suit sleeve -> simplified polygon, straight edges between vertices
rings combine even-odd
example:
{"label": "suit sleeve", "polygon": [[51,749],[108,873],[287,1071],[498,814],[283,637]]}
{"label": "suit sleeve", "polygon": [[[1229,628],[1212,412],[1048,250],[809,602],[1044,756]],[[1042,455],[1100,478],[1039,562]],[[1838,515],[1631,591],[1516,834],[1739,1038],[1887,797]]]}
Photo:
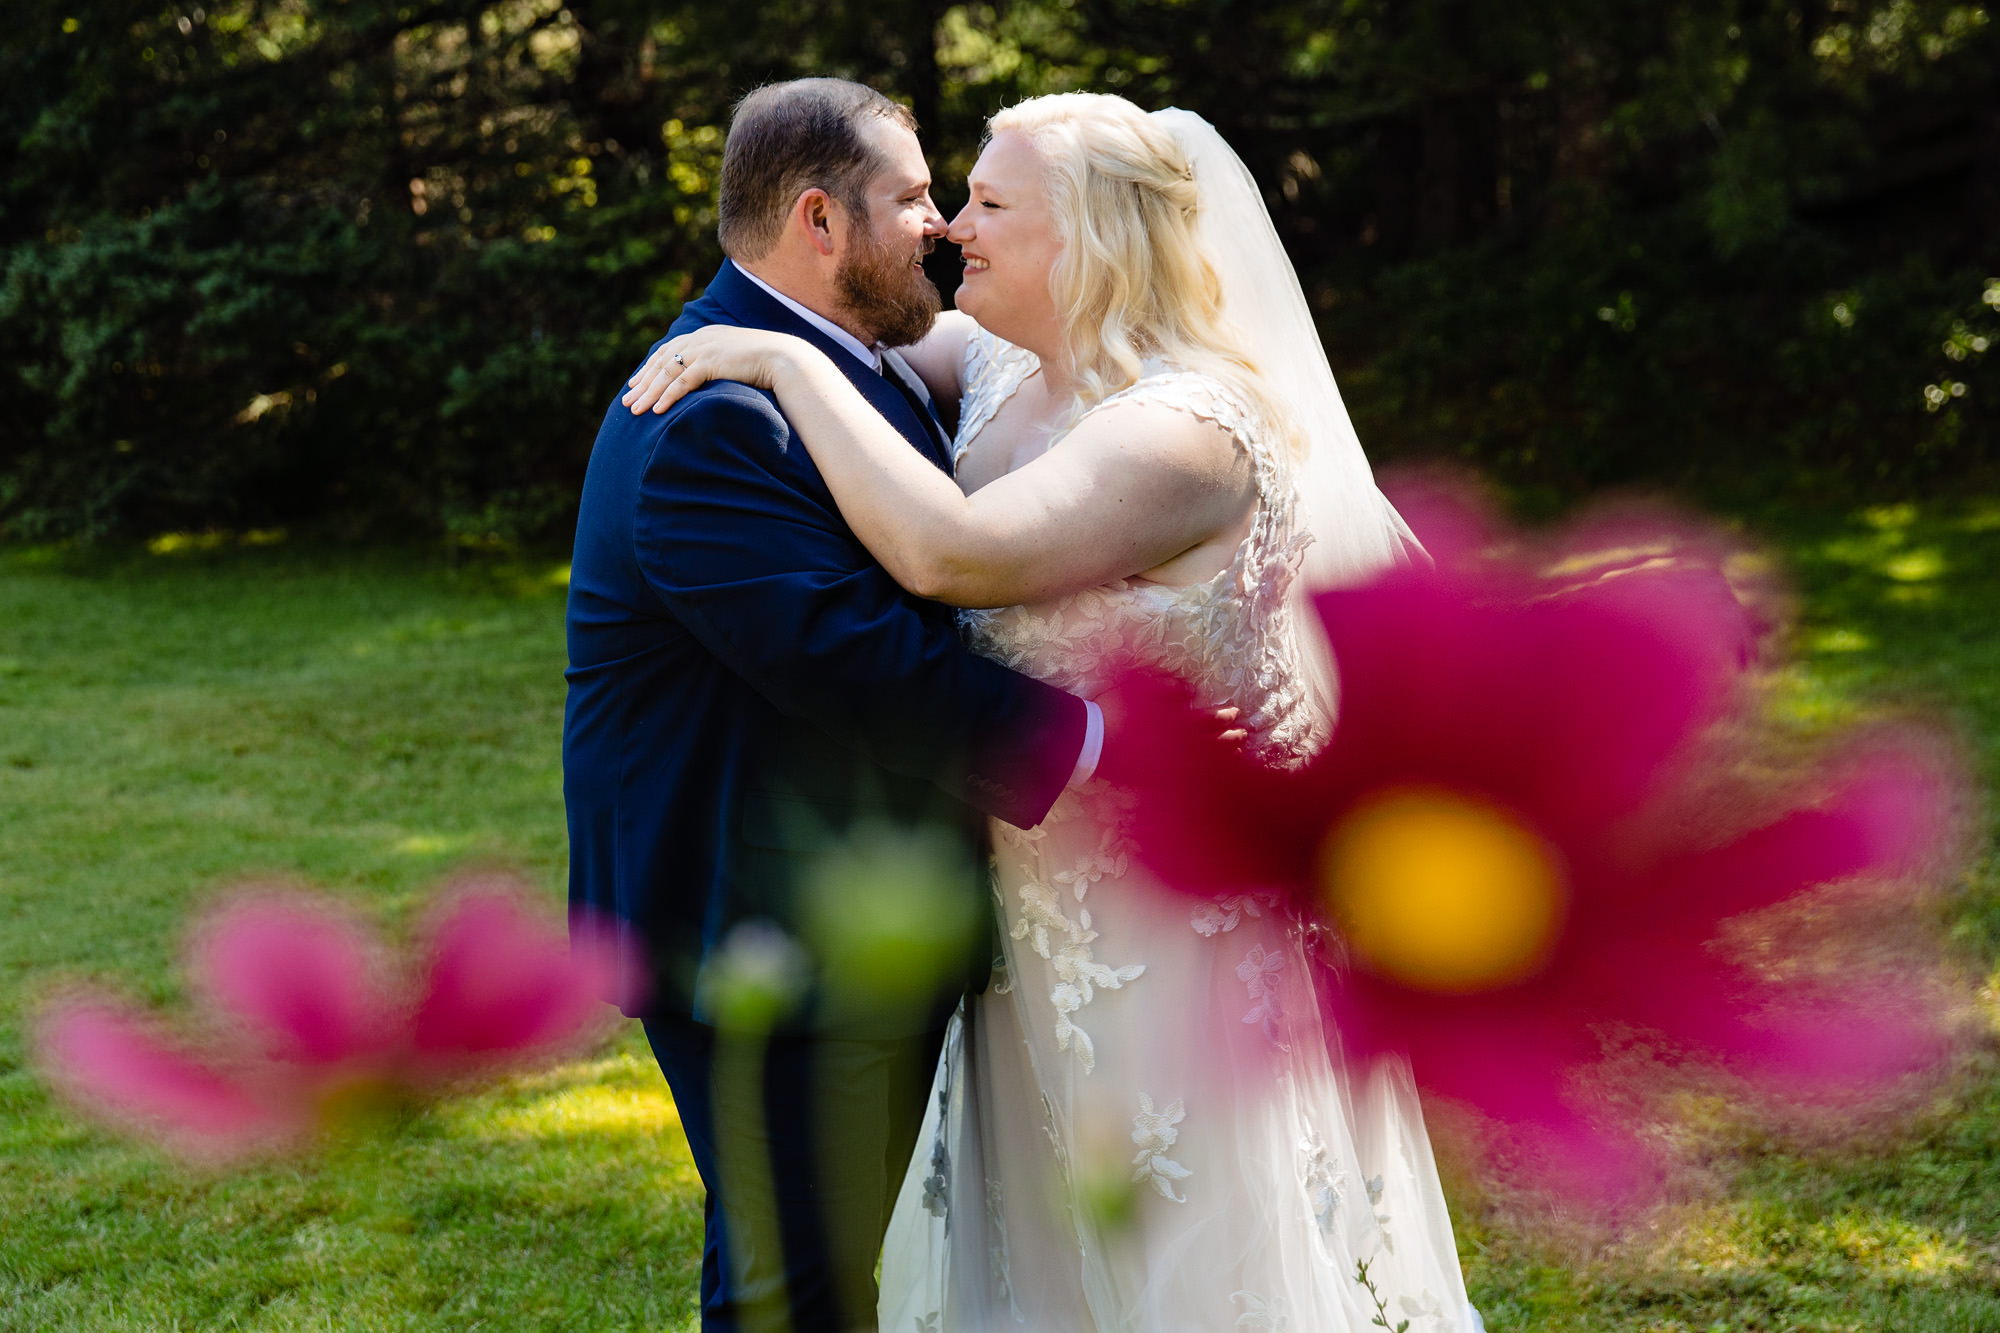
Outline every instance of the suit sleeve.
{"label": "suit sleeve", "polygon": [[634,547],[646,579],[672,612],[704,646],[784,714],[807,721],[893,770],[933,781],[974,807],[1024,828],[1039,823],[1073,772],[1086,727],[1082,700],[967,651],[946,608],[914,598],[896,584],[849,532],[770,399],[740,385],[719,383],[689,396],[670,413],[644,473],[635,507]]}

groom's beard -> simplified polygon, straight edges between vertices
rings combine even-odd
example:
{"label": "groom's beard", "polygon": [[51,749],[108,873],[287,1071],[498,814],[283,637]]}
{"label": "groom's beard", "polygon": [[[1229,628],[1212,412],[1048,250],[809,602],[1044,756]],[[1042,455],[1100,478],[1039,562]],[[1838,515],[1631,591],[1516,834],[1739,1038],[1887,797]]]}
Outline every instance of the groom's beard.
{"label": "groom's beard", "polygon": [[942,307],[939,290],[912,261],[918,256],[879,241],[872,230],[859,234],[834,274],[838,296],[851,320],[874,333],[876,341],[893,348],[915,343],[930,331]]}

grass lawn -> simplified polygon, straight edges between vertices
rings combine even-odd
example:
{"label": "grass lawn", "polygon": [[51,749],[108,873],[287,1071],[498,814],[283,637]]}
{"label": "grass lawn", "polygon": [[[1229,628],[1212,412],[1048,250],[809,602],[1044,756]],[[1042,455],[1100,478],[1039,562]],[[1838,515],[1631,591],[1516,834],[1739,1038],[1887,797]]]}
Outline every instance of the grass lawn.
{"label": "grass lawn", "polygon": [[[62,979],[93,978],[166,1004],[182,998],[176,951],[188,910],[225,885],[270,873],[309,880],[396,924],[448,870],[472,861],[517,867],[558,902],[565,855],[559,773],[562,572],[556,559],[471,562],[453,573],[425,555],[190,545],[154,555],[0,551],[0,1216],[0,1330],[217,1328],[692,1329],[700,1224],[696,1186],[673,1108],[634,1028],[588,1058],[437,1110],[360,1156],[203,1177],[78,1124],[48,1100],[25,1060],[25,1016],[34,999]],[[1515,1229],[1474,1190],[1462,1195],[1461,1245],[1474,1295],[1495,1330],[2000,1329],[2000,1066],[1983,1054],[1946,1099],[1913,1117],[1898,1142],[1860,1155],[1718,1140],[1699,1188],[1617,1244],[1580,1252]],[[1800,588],[1799,667],[1785,683],[1784,704],[1806,727],[1912,703],[1960,724],[1989,783],[2000,777],[2000,503],[1763,517]],[[1984,871],[1948,911],[1971,971],[1986,977],[2000,956],[2000,894]]]}
{"label": "grass lawn", "polygon": [[698,1190],[673,1107],[635,1029],[594,1057],[435,1112],[359,1161],[296,1164],[207,1179],[77,1125],[46,1099],[24,1058],[24,1007],[56,978],[95,978],[161,1002],[179,998],[178,943],[188,909],[223,885],[268,873],[309,880],[397,922],[448,869],[472,861],[516,866],[559,902],[565,855],[559,760],[563,652],[559,564],[463,567],[455,576],[408,554],[322,555],[275,548],[77,560],[18,550],[0,557],[0,1217],[0,1329],[691,1329],[700,1237]]}

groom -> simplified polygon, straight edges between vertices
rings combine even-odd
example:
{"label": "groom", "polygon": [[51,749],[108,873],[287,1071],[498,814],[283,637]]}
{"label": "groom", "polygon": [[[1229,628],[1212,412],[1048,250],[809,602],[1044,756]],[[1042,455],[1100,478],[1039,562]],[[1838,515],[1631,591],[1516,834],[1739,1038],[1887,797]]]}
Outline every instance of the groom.
{"label": "groom", "polygon": [[[645,963],[649,997],[621,1002],[640,1019],[671,1088],[707,1194],[701,1296],[704,1331],[790,1326],[796,1333],[874,1328],[874,1262],[920,1123],[945,1020],[965,987],[981,985],[992,954],[983,931],[920,1004],[858,1021],[825,1002],[803,902],[815,848],[857,826],[949,831],[968,850],[957,892],[989,911],[977,840],[983,811],[1025,828],[1037,824],[1066,785],[1090,776],[1104,737],[1096,708],[963,649],[950,610],[902,592],[854,537],[772,396],[730,381],[705,385],[659,417],[612,404],[593,449],[581,502],[568,605],[569,689],[563,741],[573,920],[610,921]],[[941,303],[919,265],[943,229],[910,113],[872,90],[843,80],[811,79],[757,89],[737,106],[723,153],[719,233],[728,261],[670,332],[716,323],[785,331],[820,347],[918,453],[950,472],[948,445],[921,384],[891,349],[923,336]],[[801,955],[802,1000],[766,1039],[748,1044],[717,1025],[713,997],[732,960],[762,941],[765,958]]]}

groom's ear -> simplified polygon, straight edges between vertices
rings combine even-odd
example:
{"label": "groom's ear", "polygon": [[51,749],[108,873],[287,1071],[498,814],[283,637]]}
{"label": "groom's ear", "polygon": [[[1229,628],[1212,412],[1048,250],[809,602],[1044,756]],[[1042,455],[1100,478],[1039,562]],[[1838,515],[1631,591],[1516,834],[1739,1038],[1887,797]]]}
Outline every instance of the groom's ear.
{"label": "groom's ear", "polygon": [[825,190],[816,187],[804,191],[794,203],[790,222],[808,241],[820,256],[831,257],[839,249],[839,234],[844,228],[845,219],[835,220],[841,211],[838,204]]}

